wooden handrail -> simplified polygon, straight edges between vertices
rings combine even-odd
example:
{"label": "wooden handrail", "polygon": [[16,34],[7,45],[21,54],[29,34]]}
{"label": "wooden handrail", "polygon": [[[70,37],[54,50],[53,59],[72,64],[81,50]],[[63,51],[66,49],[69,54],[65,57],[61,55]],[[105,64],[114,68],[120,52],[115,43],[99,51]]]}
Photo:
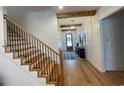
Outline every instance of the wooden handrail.
{"label": "wooden handrail", "polygon": [[61,55],[53,49],[43,42],[36,37],[29,31],[25,29],[21,26],[19,25],[6,15],[4,15],[4,18],[10,21],[20,28],[27,33],[31,35],[40,42],[53,51],[58,55]]}

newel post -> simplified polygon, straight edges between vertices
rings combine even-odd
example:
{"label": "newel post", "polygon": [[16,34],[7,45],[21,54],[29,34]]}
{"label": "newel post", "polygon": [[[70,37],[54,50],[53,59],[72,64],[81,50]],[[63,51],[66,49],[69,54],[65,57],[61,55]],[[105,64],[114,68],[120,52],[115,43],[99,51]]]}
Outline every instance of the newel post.
{"label": "newel post", "polygon": [[60,67],[61,71],[60,80],[60,85],[63,86],[64,86],[64,56],[62,50],[60,50]]}

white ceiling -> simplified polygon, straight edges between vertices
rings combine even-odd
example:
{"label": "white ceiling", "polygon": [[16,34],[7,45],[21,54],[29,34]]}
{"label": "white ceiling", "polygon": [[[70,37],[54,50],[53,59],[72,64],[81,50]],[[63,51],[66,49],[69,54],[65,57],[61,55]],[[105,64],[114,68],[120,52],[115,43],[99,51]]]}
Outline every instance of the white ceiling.
{"label": "white ceiling", "polygon": [[100,8],[100,6],[64,6],[62,10],[61,10],[56,6],[52,7],[52,9],[57,13],[61,13],[72,12],[85,11],[92,10],[96,10]]}
{"label": "white ceiling", "polygon": [[44,11],[51,10],[55,12],[55,13],[59,13],[74,12],[83,11],[92,10],[96,10],[101,7],[97,6],[64,6],[62,10],[59,9],[58,6],[7,6],[8,12],[11,12],[16,13],[14,12],[19,13],[23,13],[21,12],[25,13],[23,12],[36,11]]}

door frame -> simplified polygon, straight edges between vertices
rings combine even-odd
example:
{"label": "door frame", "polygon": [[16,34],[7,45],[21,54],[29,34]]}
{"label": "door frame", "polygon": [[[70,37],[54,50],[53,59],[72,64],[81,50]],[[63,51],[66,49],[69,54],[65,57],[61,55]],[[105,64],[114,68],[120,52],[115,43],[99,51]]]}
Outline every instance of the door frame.
{"label": "door frame", "polygon": [[102,20],[116,13],[122,9],[124,9],[123,7],[121,8],[120,8],[116,10],[104,17],[100,19],[98,23],[99,23],[99,27],[100,35],[100,46],[101,50],[100,48],[101,56],[102,68],[102,72],[106,72],[106,67],[105,63],[106,65],[105,59],[105,55],[104,42],[103,32],[102,25]]}
{"label": "door frame", "polygon": [[71,33],[67,33],[66,35],[65,33],[66,39],[66,52],[67,50],[67,35],[70,34],[72,38],[71,37],[72,47],[72,52],[74,50],[73,47],[73,34]]}

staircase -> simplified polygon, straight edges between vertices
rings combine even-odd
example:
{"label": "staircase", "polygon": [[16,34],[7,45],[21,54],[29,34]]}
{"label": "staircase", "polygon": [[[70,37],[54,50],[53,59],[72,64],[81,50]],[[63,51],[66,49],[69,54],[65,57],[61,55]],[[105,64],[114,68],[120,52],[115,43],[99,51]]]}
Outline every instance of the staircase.
{"label": "staircase", "polygon": [[63,56],[62,52],[58,53],[47,45],[45,44],[30,33],[24,29],[7,16],[5,15],[4,14],[4,18],[6,21],[6,42],[4,46],[5,46],[5,52],[8,53],[13,53],[13,59],[20,59],[21,61],[21,65],[28,65],[29,67],[29,71],[36,71],[37,73],[37,78],[46,78],[46,82],[47,84],[64,85],[64,81],[63,66]]}

